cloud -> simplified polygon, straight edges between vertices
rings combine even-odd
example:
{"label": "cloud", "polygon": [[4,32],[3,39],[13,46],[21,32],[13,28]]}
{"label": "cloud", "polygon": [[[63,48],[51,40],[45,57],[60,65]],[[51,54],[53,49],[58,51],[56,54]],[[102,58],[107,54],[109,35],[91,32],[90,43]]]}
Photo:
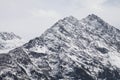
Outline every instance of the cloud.
{"label": "cloud", "polygon": [[103,3],[109,7],[120,7],[120,0],[105,0],[107,1]]}
{"label": "cloud", "polygon": [[40,9],[36,10],[38,9],[35,10],[31,12],[34,17],[41,17],[54,18],[60,18],[62,16],[60,14],[55,11],[51,10],[46,10]]}
{"label": "cloud", "polygon": [[74,7],[76,3],[79,8],[80,6],[80,5],[85,8],[88,8],[89,6],[89,8],[93,6],[99,6],[108,0],[72,0],[74,4]]}

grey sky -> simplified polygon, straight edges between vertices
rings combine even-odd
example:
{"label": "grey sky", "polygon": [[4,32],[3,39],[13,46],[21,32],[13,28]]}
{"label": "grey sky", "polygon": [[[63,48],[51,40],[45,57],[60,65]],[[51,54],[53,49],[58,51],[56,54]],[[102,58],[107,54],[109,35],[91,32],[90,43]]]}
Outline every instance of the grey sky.
{"label": "grey sky", "polygon": [[4,31],[13,32],[17,34],[26,39],[31,39],[35,37],[39,36],[48,28],[52,26],[55,22],[64,17],[72,15],[73,16],[79,19],[81,19],[85,17],[89,14],[93,13],[99,16],[106,21],[112,25],[120,29],[120,0],[0,0],[0,31]]}

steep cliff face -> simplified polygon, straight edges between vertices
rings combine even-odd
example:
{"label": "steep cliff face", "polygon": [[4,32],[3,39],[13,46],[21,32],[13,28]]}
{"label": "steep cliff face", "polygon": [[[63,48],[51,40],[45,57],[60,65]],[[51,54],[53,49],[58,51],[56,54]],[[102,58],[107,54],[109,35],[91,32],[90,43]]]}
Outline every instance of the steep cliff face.
{"label": "steep cliff face", "polygon": [[[10,51],[8,55],[4,55],[4,56],[8,56],[11,58],[4,58],[6,59],[10,59],[9,61],[11,60],[17,68],[14,68],[13,68],[9,66],[5,69],[4,69],[0,66],[1,69],[0,72],[3,72],[3,73],[0,74],[1,78],[7,78],[1,76],[4,74],[4,70],[8,71],[9,73],[9,68],[14,69],[15,74],[13,75],[17,76],[16,73],[18,69],[17,69],[18,67],[21,72],[19,73],[24,73],[20,76],[25,76],[21,79],[27,80],[27,79],[36,80],[119,80],[120,78],[120,54],[119,50],[120,46],[120,30],[119,30],[112,26],[107,23],[97,16],[93,14],[92,14],[81,20],[77,20],[77,19],[71,16],[60,20],[57,22],[50,28],[44,32],[41,36],[31,40],[27,43],[20,47]],[[5,62],[5,66],[9,63]],[[14,71],[10,70],[11,74]],[[22,80],[18,78],[17,78],[18,80]]]}
{"label": "steep cliff face", "polygon": [[24,45],[24,41],[21,39],[22,38],[18,36],[11,32],[12,33],[4,32],[0,32],[0,53],[6,53],[10,51],[8,50],[11,50],[17,47],[22,45],[23,43]]}

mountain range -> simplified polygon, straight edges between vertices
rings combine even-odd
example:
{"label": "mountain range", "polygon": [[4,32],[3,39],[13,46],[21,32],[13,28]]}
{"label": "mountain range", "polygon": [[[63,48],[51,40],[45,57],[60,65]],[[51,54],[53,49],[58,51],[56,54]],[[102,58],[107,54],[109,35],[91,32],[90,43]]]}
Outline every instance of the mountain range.
{"label": "mountain range", "polygon": [[[16,49],[10,49],[8,53],[4,54],[5,53],[0,53],[0,80],[120,80],[120,30],[110,25],[99,17],[93,14],[91,14],[87,16],[87,17],[80,20],[72,16],[66,17],[62,19],[61,19],[48,29],[40,36],[33,39],[26,43],[21,45],[22,46],[13,47]],[[7,33],[3,34],[3,37],[1,33],[0,34],[0,40],[5,40],[3,41],[10,40],[14,38],[21,39],[20,38],[20,37],[14,35],[14,37],[13,36],[8,34],[9,37],[6,38]],[[0,44],[0,49],[4,48],[4,43],[2,48],[1,44]]]}

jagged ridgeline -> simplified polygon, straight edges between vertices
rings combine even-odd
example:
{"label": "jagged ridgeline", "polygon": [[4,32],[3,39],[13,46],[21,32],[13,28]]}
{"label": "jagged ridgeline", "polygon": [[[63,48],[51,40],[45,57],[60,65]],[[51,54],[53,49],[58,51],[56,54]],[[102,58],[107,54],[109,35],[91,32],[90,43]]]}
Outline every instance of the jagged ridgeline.
{"label": "jagged ridgeline", "polygon": [[27,43],[22,46],[12,50],[7,54],[1,54],[0,57],[0,79],[3,80],[119,80],[120,78],[120,50],[119,52],[120,46],[120,30],[119,30],[105,22],[99,17],[93,14],[91,14],[81,20],[76,19],[72,16],[62,19],[57,22],[50,28],[44,32],[41,36],[31,40]]}

